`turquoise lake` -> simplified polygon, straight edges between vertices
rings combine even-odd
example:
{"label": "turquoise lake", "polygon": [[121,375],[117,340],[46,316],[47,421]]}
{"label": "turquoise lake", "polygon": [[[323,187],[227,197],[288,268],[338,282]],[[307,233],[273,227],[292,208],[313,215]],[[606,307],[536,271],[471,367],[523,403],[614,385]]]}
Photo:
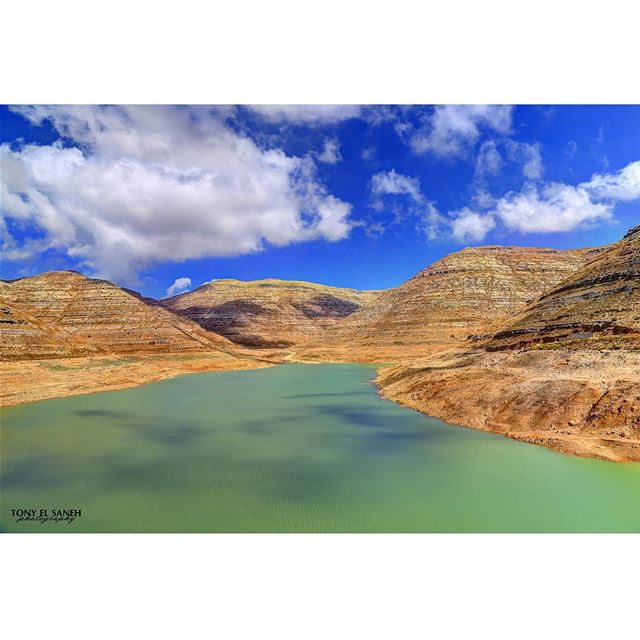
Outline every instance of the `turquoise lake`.
{"label": "turquoise lake", "polygon": [[[640,532],[640,464],[620,464],[568,456],[494,435],[446,424],[378,397],[373,383],[375,367],[363,365],[309,365],[293,364],[258,370],[190,375],[130,389],[50,400],[3,409],[1,436],[1,527],[3,531],[89,532]],[[15,522],[11,509],[81,509],[81,516],[72,522]]]}

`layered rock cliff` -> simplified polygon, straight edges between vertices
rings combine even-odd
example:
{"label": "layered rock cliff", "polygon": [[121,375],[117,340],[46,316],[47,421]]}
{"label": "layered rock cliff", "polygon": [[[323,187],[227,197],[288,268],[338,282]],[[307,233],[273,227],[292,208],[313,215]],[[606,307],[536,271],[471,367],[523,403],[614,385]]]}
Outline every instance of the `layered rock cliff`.
{"label": "layered rock cliff", "polygon": [[523,309],[500,330],[481,343],[485,348],[494,350],[519,348],[545,345],[554,348],[560,345],[576,349],[593,349],[640,348],[640,227],[636,227],[627,233],[621,241],[600,253],[569,278]]}
{"label": "layered rock cliff", "polygon": [[360,291],[327,286],[312,283],[271,279],[247,282],[230,279],[220,279],[202,286],[192,291],[161,301],[165,307],[196,322],[203,328],[220,334],[237,343],[248,347],[267,348],[286,348],[304,339],[317,334],[358,310],[366,303],[376,298],[379,292]]}
{"label": "layered rock cliff", "polygon": [[590,261],[568,278],[499,326],[493,335],[469,341],[466,346],[382,371],[378,381],[383,395],[426,413],[454,423],[495,432],[569,453],[613,460],[640,460],[640,230],[635,227],[619,242],[595,254]]}
{"label": "layered rock cliff", "polygon": [[428,267],[397,288],[385,292],[334,327],[300,345],[295,352],[302,359],[331,359],[369,361],[399,361],[434,352],[463,341],[471,334],[482,332],[494,320],[507,317],[522,306],[556,285],[578,269],[593,255],[593,250],[577,250],[565,251],[520,247],[486,246],[466,249],[449,255]]}
{"label": "layered rock cliff", "polygon": [[147,303],[137,295],[104,280],[91,279],[72,271],[59,271],[11,281],[0,281],[0,360],[16,360],[71,357],[98,354],[128,354],[194,352],[229,350],[232,346],[225,338],[203,330],[200,326],[157,305]]}

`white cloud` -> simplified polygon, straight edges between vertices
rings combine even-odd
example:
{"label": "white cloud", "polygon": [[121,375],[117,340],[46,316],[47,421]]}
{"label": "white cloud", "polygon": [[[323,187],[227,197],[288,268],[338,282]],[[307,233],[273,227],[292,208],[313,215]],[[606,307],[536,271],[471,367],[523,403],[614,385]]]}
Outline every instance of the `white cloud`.
{"label": "white cloud", "polygon": [[328,164],[334,165],[342,160],[342,156],[340,152],[340,142],[335,138],[327,138],[324,142],[323,149],[317,157],[318,161]]}
{"label": "white cloud", "polygon": [[475,176],[477,180],[484,181],[487,177],[496,176],[501,172],[506,161],[520,165],[523,176],[529,180],[539,180],[542,176],[544,169],[540,144],[532,143],[518,142],[510,138],[504,138],[497,140],[486,140],[480,145],[476,159]]}
{"label": "white cloud", "polygon": [[399,121],[396,125],[397,134],[409,141],[410,146],[418,153],[429,152],[444,158],[469,158],[485,133],[500,134],[497,139],[484,140],[480,145],[475,163],[475,178],[483,182],[487,177],[499,175],[506,160],[520,164],[524,177],[530,180],[540,180],[544,169],[541,154],[541,146],[537,143],[517,142],[509,137],[512,126],[513,106],[479,105],[446,105],[436,107],[417,129],[405,121]]}
{"label": "white cloud", "polygon": [[2,169],[2,210],[6,217],[41,236],[40,245],[33,245],[33,253],[52,248],[64,251],[100,276],[131,284],[136,283],[138,273],[156,261],[179,261],[191,258],[245,254],[260,251],[266,243],[278,246],[315,239],[340,240],[349,235],[351,205],[329,194],[317,178],[314,161],[307,157],[287,156],[281,149],[263,150],[252,139],[230,130],[218,110],[202,107],[74,107],[15,108],[36,125],[48,117],[56,129],[77,146],[49,145],[25,145],[15,150],[6,145],[0,146]]}
{"label": "white cloud", "polygon": [[581,184],[580,186],[590,192],[593,197],[606,200],[610,199],[622,201],[630,201],[640,198],[640,161],[636,161],[629,164],[616,174],[596,174],[587,182]]}
{"label": "white cloud", "polygon": [[[399,209],[395,204],[389,208],[395,215],[394,223],[409,216],[420,220],[420,228],[430,240],[448,236],[461,243],[482,241],[492,229],[500,227],[521,233],[554,233],[569,232],[584,226],[595,225],[612,220],[616,202],[640,199],[640,161],[634,161],[616,173],[595,175],[588,181],[575,186],[563,183],[539,183],[527,182],[521,191],[508,193],[500,198],[495,198],[485,190],[479,188],[472,199],[477,210],[467,207],[442,215],[432,202],[427,201],[422,194],[419,180],[393,171],[376,173],[371,180],[371,190],[374,196],[391,195],[408,197],[411,203]],[[505,147],[510,160],[523,162],[523,172],[529,161],[535,166],[528,171],[531,180],[542,172],[539,146],[535,144],[519,143],[509,140]],[[486,173],[498,169],[498,159],[493,165],[490,158],[484,158],[481,172]],[[484,145],[481,155],[488,156],[493,149],[493,145]],[[382,208],[382,200],[374,200],[374,208]]]}
{"label": "white cloud", "polygon": [[511,130],[512,106],[472,105],[444,105],[436,107],[432,114],[427,118],[421,127],[409,133],[409,141],[412,148],[418,153],[430,152],[442,157],[463,157],[467,155],[472,147],[479,141],[482,127],[506,136]]}
{"label": "white cloud", "polygon": [[[384,210],[392,215],[391,224],[401,224],[407,220],[415,220],[417,230],[431,240],[435,240],[445,235],[448,228],[448,220],[439,212],[434,203],[426,200],[421,191],[420,181],[416,178],[400,174],[394,170],[376,173],[371,177],[370,187],[373,197],[372,207],[380,211]],[[405,199],[401,202],[396,200],[385,207],[382,196],[400,196]],[[375,229],[378,234],[384,231],[384,227],[377,222]]]}
{"label": "white cloud", "polygon": [[372,238],[376,238],[381,236],[386,232],[386,227],[382,223],[378,222],[371,222],[367,224],[363,224],[365,233],[368,237]]}
{"label": "white cloud", "polygon": [[483,189],[479,189],[471,198],[474,203],[481,209],[488,209],[494,206],[497,201],[490,193]]}
{"label": "white cloud", "polygon": [[334,126],[348,120],[359,119],[371,126],[378,126],[384,123],[394,121],[404,108],[390,105],[250,105],[245,107],[259,116],[266,122],[278,125],[288,125],[326,127]]}
{"label": "white cloud", "polygon": [[484,192],[479,192],[474,199],[479,207],[491,210],[480,213],[467,208],[449,213],[447,218],[453,237],[462,242],[469,240],[480,241],[498,223],[510,230],[522,233],[552,233],[569,232],[586,225],[592,225],[612,220],[616,202],[640,199],[640,161],[634,161],[615,174],[595,174],[589,181],[574,186],[563,183],[549,183],[539,186],[528,182],[520,192],[511,192],[494,201]]}
{"label": "white cloud", "polygon": [[423,231],[429,240],[436,240],[444,236],[449,223],[446,217],[440,213],[433,203],[428,202],[422,215]]}
{"label": "white cloud", "polygon": [[361,152],[360,157],[365,161],[369,161],[373,159],[375,157],[376,153],[376,148],[372,146],[371,146],[364,148]]}
{"label": "white cloud", "polygon": [[453,237],[460,242],[478,242],[483,240],[486,236],[496,225],[495,220],[490,214],[480,214],[472,211],[467,207],[453,213],[454,218],[450,221]]}
{"label": "white cloud", "polygon": [[393,169],[390,171],[377,173],[372,176],[370,185],[372,193],[376,196],[387,195],[408,195],[417,203],[422,202],[422,196],[420,190],[420,183],[418,179],[398,173]]}
{"label": "white cloud", "polygon": [[516,162],[522,165],[522,172],[524,177],[530,180],[539,180],[542,176],[544,169],[541,153],[541,147],[539,143],[532,143],[518,142],[509,139],[506,143],[507,148],[507,152],[511,161]]}
{"label": "white cloud", "polygon": [[539,144],[531,145],[525,145],[525,160],[523,164],[523,175],[527,178],[534,180],[541,178],[544,170]]}
{"label": "white cloud", "polygon": [[503,159],[498,149],[495,141],[490,140],[482,143],[480,147],[476,162],[475,172],[477,178],[482,179],[488,176],[495,176],[499,174],[503,165]]}
{"label": "white cloud", "polygon": [[341,121],[360,117],[362,113],[362,107],[355,105],[254,105],[247,107],[271,123],[308,124],[335,124]]}
{"label": "white cloud", "polygon": [[177,294],[185,291],[190,289],[192,285],[192,280],[188,277],[181,277],[176,279],[171,286],[167,289],[166,294],[169,298]]}
{"label": "white cloud", "polygon": [[550,183],[539,190],[533,186],[528,186],[521,192],[508,194],[499,200],[494,210],[495,215],[509,228],[525,233],[546,232],[568,232],[584,224],[601,222],[612,218],[612,205],[592,202],[586,190],[579,186],[575,187],[560,183]]}

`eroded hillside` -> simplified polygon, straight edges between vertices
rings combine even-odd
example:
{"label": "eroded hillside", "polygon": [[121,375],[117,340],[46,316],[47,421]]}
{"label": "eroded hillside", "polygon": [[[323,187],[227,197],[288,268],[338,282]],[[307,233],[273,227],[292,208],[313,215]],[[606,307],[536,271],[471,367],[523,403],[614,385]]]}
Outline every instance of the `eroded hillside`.
{"label": "eroded hillside", "polygon": [[596,254],[589,263],[503,324],[496,333],[463,347],[382,371],[379,380],[382,394],[430,415],[455,423],[500,433],[513,438],[547,446],[567,453],[616,460],[640,460],[640,353],[638,339],[640,328],[640,227],[636,227],[617,243]]}
{"label": "eroded hillside", "polygon": [[0,282],[0,320],[1,400],[4,405],[46,398],[131,386],[188,372],[259,367],[268,365],[266,358],[256,359],[223,337],[204,330],[198,325],[163,308],[156,303],[104,280],[91,279],[73,271],[60,271],[17,280]]}
{"label": "eroded hillside", "polygon": [[451,254],[431,265],[398,287],[384,292],[355,313],[321,334],[301,344],[295,351],[299,358],[312,360],[401,361],[418,357],[461,343],[471,334],[480,333],[494,320],[504,318],[553,287],[577,270],[594,254],[593,250],[562,251],[536,248],[487,246],[470,248]]}
{"label": "eroded hillside", "polygon": [[167,308],[196,322],[205,329],[221,334],[234,342],[248,347],[261,348],[286,348],[312,336],[318,335],[325,329],[334,325],[377,297],[378,292],[360,291],[327,286],[311,283],[271,279],[247,282],[229,279],[222,279],[204,285],[190,292],[162,301]]}

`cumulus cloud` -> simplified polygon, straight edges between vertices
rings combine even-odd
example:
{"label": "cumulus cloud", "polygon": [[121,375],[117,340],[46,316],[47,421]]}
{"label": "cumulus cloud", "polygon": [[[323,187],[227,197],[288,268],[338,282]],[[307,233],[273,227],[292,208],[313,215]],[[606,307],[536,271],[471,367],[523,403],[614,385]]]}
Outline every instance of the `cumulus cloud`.
{"label": "cumulus cloud", "polygon": [[414,151],[418,153],[424,153],[429,152],[441,157],[465,157],[480,138],[482,128],[504,135],[510,133],[512,118],[512,106],[474,105],[443,105],[435,107],[433,113],[428,116],[419,128],[410,130],[409,137],[409,142]]}
{"label": "cumulus cloud", "polygon": [[[540,179],[544,170],[540,144],[534,143],[518,142],[510,137],[512,130],[513,107],[504,105],[445,105],[437,107],[429,114],[424,117],[421,125],[416,128],[409,122],[400,120],[396,124],[396,130],[417,153],[430,153],[446,159],[458,158],[469,159],[475,157],[475,176],[478,181],[483,181],[500,173],[507,161],[521,165],[523,176],[531,181]],[[490,133],[492,138],[481,140]]]}
{"label": "cumulus cloud", "polygon": [[488,176],[494,176],[499,174],[504,163],[495,141],[491,140],[482,143],[476,161],[475,173],[477,178],[482,179]]}
{"label": "cumulus cloud", "polygon": [[524,233],[543,232],[563,232],[570,231],[584,224],[599,222],[610,219],[612,215],[612,206],[591,201],[588,193],[582,188],[559,183],[551,183],[540,189],[530,186],[519,193],[508,194],[499,200],[495,208],[495,214],[507,227]]}
{"label": "cumulus cloud", "polygon": [[394,121],[403,107],[396,107],[389,105],[253,105],[245,107],[268,123],[280,125],[311,126],[335,126],[342,122],[355,119],[359,119],[372,126],[378,126],[384,123]]}
{"label": "cumulus cloud", "polygon": [[[419,179],[414,177],[401,174],[393,169],[389,171],[379,172],[373,175],[369,185],[372,196],[371,207],[378,211],[384,211],[387,216],[386,224],[396,225],[410,222],[415,224],[416,230],[431,240],[439,239],[445,231],[447,221],[439,212],[433,202],[429,201],[423,196]],[[383,224],[377,222],[371,225],[376,231],[375,235],[379,235],[387,228]]]}
{"label": "cumulus cloud", "polygon": [[[399,209],[396,202],[389,207],[397,222],[409,217],[420,220],[420,228],[430,240],[448,238],[461,243],[483,241],[492,230],[501,228],[522,233],[560,233],[613,220],[614,209],[617,202],[640,199],[640,161],[634,161],[616,173],[596,174],[588,181],[575,185],[556,182],[539,183],[532,180],[534,176],[539,176],[542,168],[537,166],[529,171],[531,178],[520,191],[513,191],[497,198],[480,188],[472,199],[474,207],[465,207],[443,214],[422,194],[419,179],[392,171],[376,173],[371,180],[370,186],[374,199],[374,208],[383,209],[382,195],[404,196],[403,206]],[[537,165],[540,155],[538,145],[515,143],[505,145],[507,155],[521,159],[525,168],[527,161]],[[483,145],[482,173],[486,174],[499,169],[500,160],[490,158],[495,146]]]}
{"label": "cumulus cloud", "polygon": [[372,176],[370,184],[371,190],[374,196],[389,195],[408,195],[416,202],[421,202],[422,198],[419,179],[401,174],[392,169],[391,171],[377,173]]}
{"label": "cumulus cloud", "polygon": [[484,239],[488,232],[495,227],[495,219],[489,214],[481,214],[474,212],[468,208],[464,208],[451,214],[454,216],[450,223],[453,237],[460,242],[478,242]]}
{"label": "cumulus cloud", "polygon": [[192,284],[191,278],[187,277],[178,277],[167,289],[166,294],[169,298],[177,294],[188,290],[191,288]]}
{"label": "cumulus cloud", "polygon": [[[340,240],[349,235],[351,205],[331,195],[318,180],[312,158],[289,156],[279,149],[263,150],[250,138],[231,130],[219,110],[202,107],[101,107],[97,106],[15,108],[35,125],[47,118],[66,141],[48,145],[0,146],[2,169],[2,211],[14,224],[32,231],[34,253],[53,248],[65,252],[99,275],[125,283],[136,283],[138,273],[156,261],[179,261],[191,258],[245,254],[259,251],[267,244],[278,246],[315,239]],[[5,224],[3,235],[11,248]]]}
{"label": "cumulus cloud", "polygon": [[567,232],[582,226],[611,220],[616,202],[640,199],[640,160],[629,164],[617,173],[596,174],[588,181],[574,186],[562,183],[549,183],[540,188],[528,184],[520,193],[510,193],[498,200],[493,213],[509,228],[525,233],[540,232]]}
{"label": "cumulus cloud", "polygon": [[362,113],[362,107],[355,105],[254,105],[247,107],[271,123],[285,123],[301,125],[310,124],[335,124],[342,121],[360,117]]}
{"label": "cumulus cloud", "polygon": [[590,181],[581,184],[580,186],[597,198],[608,200],[630,201],[640,198],[640,161],[636,161],[629,164],[619,172],[615,174],[595,174]]}
{"label": "cumulus cloud", "polygon": [[506,141],[507,153],[511,161],[519,163],[522,167],[522,172],[524,177],[530,180],[539,180],[542,176],[544,169],[541,152],[540,144],[536,143],[532,143],[518,142],[510,139]]}
{"label": "cumulus cloud", "polygon": [[[393,169],[390,171],[380,172],[373,175],[370,182],[370,188],[373,196],[372,207],[377,210],[381,211],[387,208],[392,214],[392,224],[400,224],[408,220],[414,221],[418,232],[425,235],[429,240],[435,240],[445,236],[448,228],[448,219],[440,213],[433,202],[427,200],[422,193],[420,182],[417,178],[400,174]],[[386,207],[383,198],[387,196],[395,197],[394,201]],[[378,232],[384,231],[384,226],[376,222],[376,228]]]}
{"label": "cumulus cloud", "polygon": [[432,202],[428,202],[426,205],[426,209],[422,212],[422,229],[424,233],[429,240],[437,240],[445,236],[450,221],[443,215],[440,212]]}
{"label": "cumulus cloud", "polygon": [[634,161],[615,174],[596,174],[588,181],[575,186],[563,183],[552,182],[539,186],[528,182],[520,192],[510,192],[492,202],[481,193],[483,203],[490,206],[490,210],[479,212],[467,208],[449,213],[448,218],[452,236],[459,241],[480,241],[499,224],[508,229],[522,233],[546,233],[569,232],[586,225],[592,225],[612,220],[616,202],[640,199],[640,161]]}
{"label": "cumulus cloud", "polygon": [[499,223],[510,230],[522,233],[550,233],[571,231],[581,226],[606,221],[612,218],[613,206],[592,201],[584,188],[558,183],[551,183],[540,189],[531,184],[519,192],[511,192],[497,200],[490,211],[480,212],[467,208],[449,213],[452,236],[459,242],[480,242]]}
{"label": "cumulus cloud", "polygon": [[365,161],[369,161],[373,159],[375,157],[376,153],[376,148],[372,146],[371,146],[364,148],[361,152],[360,157]]}
{"label": "cumulus cloud", "polygon": [[514,163],[520,166],[524,177],[529,180],[539,180],[542,176],[544,169],[541,152],[541,146],[537,143],[518,142],[510,138],[504,138],[497,140],[486,140],[479,146],[475,169],[475,178],[479,181],[483,181],[490,177],[499,175],[506,162]]}
{"label": "cumulus cloud", "polygon": [[479,189],[471,198],[475,205],[482,209],[488,209],[495,205],[497,199],[484,189]]}
{"label": "cumulus cloud", "polygon": [[525,177],[533,180],[541,178],[544,170],[539,144],[533,145],[525,145],[525,160],[523,164],[523,174]]}
{"label": "cumulus cloud", "polygon": [[325,139],[322,151],[318,154],[317,159],[321,162],[328,164],[334,165],[342,160],[342,156],[340,152],[340,142],[335,138],[329,138]]}

